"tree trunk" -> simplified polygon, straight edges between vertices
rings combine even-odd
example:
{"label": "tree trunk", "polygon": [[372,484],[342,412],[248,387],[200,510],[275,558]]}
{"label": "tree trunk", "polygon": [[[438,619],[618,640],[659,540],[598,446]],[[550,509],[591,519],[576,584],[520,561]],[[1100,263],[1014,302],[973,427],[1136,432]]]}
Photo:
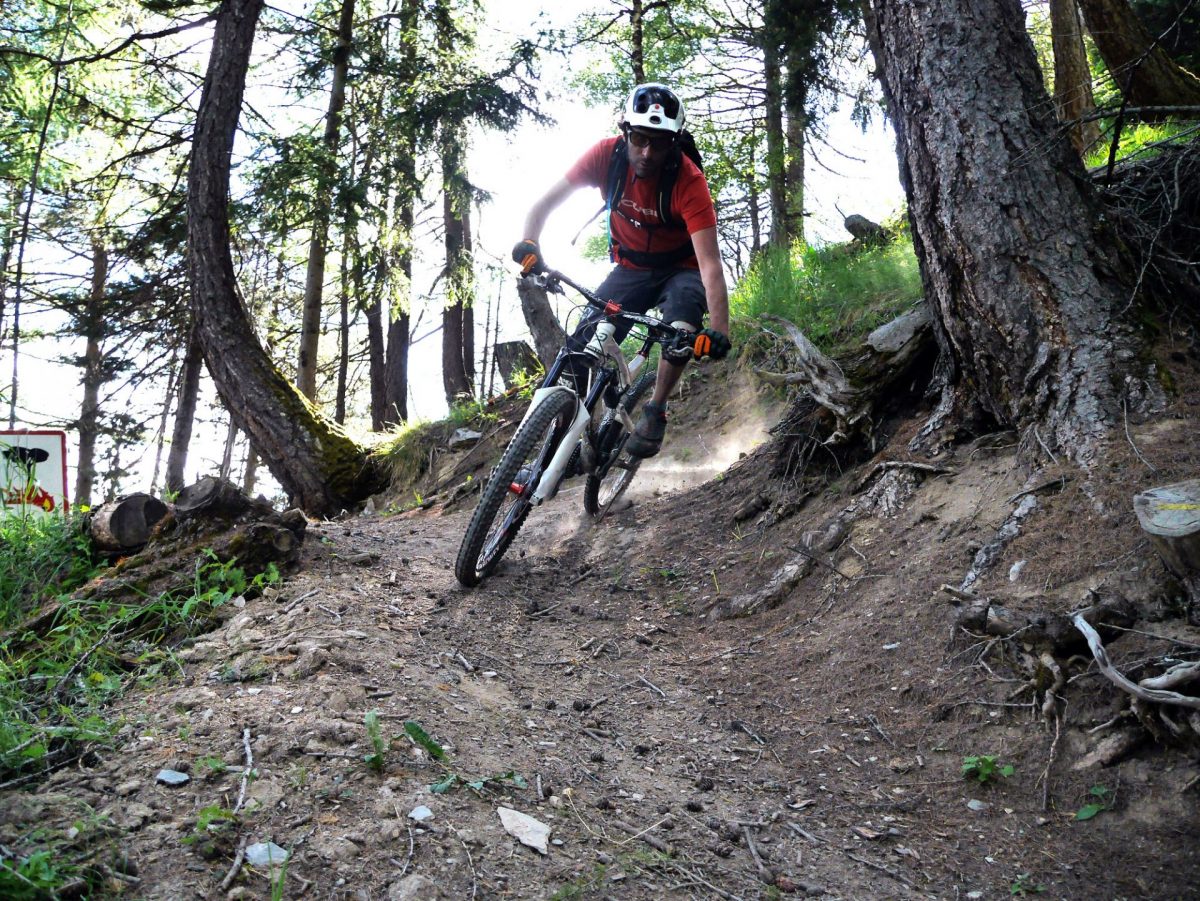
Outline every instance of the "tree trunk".
{"label": "tree trunk", "polygon": [[258,456],[252,446],[247,449],[247,455],[244,472],[242,487],[243,492],[248,496],[253,495],[256,486],[257,478]]}
{"label": "tree trunk", "polygon": [[315,401],[319,340],[321,327],[326,248],[333,198],[339,136],[350,57],[355,0],[342,0],[337,43],[334,53],[331,91],[323,139],[324,152],[314,190],[312,226],[303,310],[297,378],[297,385],[307,398]]}
{"label": "tree trunk", "polygon": [[528,279],[518,278],[517,283],[522,311],[534,342],[538,358],[541,362],[543,367],[548,369],[565,343],[566,333],[558,321],[550,305],[546,291]]}
{"label": "tree trunk", "polygon": [[644,7],[643,0],[633,0],[629,11],[631,26],[631,42],[630,53],[631,69],[634,85],[646,84],[644,44]]}
{"label": "tree trunk", "polygon": [[348,263],[351,247],[350,233],[347,228],[343,241],[343,249],[340,270],[339,337],[339,352],[336,383],[334,420],[339,425],[345,424],[348,385],[350,329],[350,280]]}
{"label": "tree trunk", "polygon": [[219,470],[219,477],[224,480],[228,480],[231,475],[233,462],[233,458],[238,432],[236,425],[231,416],[227,425],[227,431],[223,449],[222,460]]}
{"label": "tree trunk", "polygon": [[162,463],[166,437],[165,432],[176,390],[176,380],[179,374],[177,367],[178,347],[173,345],[171,352],[171,357],[168,366],[168,379],[155,440],[155,458],[149,490],[151,494],[156,493]]}
{"label": "tree trunk", "polygon": [[195,416],[203,363],[203,353],[197,329],[193,323],[179,383],[179,395],[164,485],[169,493],[176,493],[184,487],[184,474]]}
{"label": "tree trunk", "polygon": [[209,68],[196,119],[188,178],[188,266],[192,289],[192,309],[205,360],[222,400],[294,502],[313,515],[333,515],[355,504],[386,485],[386,476],[365,451],[317,413],[276,368],[258,342],[237,288],[229,242],[228,199],[231,155],[257,19],[263,0],[225,0],[218,13]]}
{"label": "tree trunk", "polygon": [[805,164],[804,160],[805,134],[808,120],[805,108],[808,90],[801,77],[794,74],[788,79],[789,87],[784,97],[786,117],[785,143],[786,147],[784,176],[785,192],[785,203],[784,212],[790,242],[802,241],[804,237]]}
{"label": "tree trunk", "polygon": [[[1054,97],[1056,111],[1060,122],[1073,122],[1094,111],[1095,107],[1087,58],[1077,0],[1050,0],[1049,4],[1054,62]],[[1083,157],[1099,139],[1099,124],[1095,120],[1088,122],[1076,122],[1070,129],[1071,140],[1078,153]]]}
{"label": "tree trunk", "polygon": [[83,319],[86,341],[82,382],[83,396],[78,426],[79,453],[74,498],[77,505],[91,506],[93,485],[95,478],[95,450],[99,427],[99,390],[104,381],[102,343],[104,316],[103,307],[107,282],[108,266],[107,249],[98,237],[92,244],[93,264],[91,292]]}
{"label": "tree trunk", "polygon": [[468,343],[473,347],[471,320],[467,312],[472,300],[473,277],[472,273],[469,218],[469,198],[459,125],[444,126],[443,147],[443,213],[446,260],[446,303],[443,313],[443,380],[447,403],[451,405],[463,397],[472,397],[473,390],[470,374],[473,364],[468,365]]}
{"label": "tree trunk", "polygon": [[1139,344],[1122,315],[1130,300],[1130,290],[1114,267],[1121,258],[1113,238],[1101,228],[1098,205],[1068,138],[1057,131],[1018,0],[955,0],[918,6],[896,0],[870,0],[869,29],[891,117],[895,123],[899,161],[925,293],[938,326],[946,382],[939,417],[975,404],[998,424],[1023,429],[1027,447],[1063,448],[1081,463],[1091,458],[1097,440],[1121,417],[1124,376],[1137,373]]}
{"label": "tree trunk", "polygon": [[1175,63],[1161,46],[1152,38],[1126,0],[1079,0],[1085,23],[1110,73],[1129,104],[1135,106],[1200,105],[1200,79]]}
{"label": "tree trunk", "polygon": [[783,120],[782,76],[778,45],[767,33],[762,48],[763,52],[766,101],[767,181],[771,220],[770,244],[777,247],[790,247],[791,237],[788,226],[787,203],[785,138]]}

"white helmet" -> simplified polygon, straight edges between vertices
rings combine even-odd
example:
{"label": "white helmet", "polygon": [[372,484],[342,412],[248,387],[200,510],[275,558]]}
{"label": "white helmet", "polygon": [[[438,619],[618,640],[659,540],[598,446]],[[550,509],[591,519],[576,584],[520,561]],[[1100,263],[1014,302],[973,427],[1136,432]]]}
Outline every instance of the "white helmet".
{"label": "white helmet", "polygon": [[670,132],[676,134],[682,130],[685,118],[683,105],[675,93],[664,85],[657,83],[649,83],[636,86],[629,96],[625,106],[624,122],[627,127],[643,128]]}

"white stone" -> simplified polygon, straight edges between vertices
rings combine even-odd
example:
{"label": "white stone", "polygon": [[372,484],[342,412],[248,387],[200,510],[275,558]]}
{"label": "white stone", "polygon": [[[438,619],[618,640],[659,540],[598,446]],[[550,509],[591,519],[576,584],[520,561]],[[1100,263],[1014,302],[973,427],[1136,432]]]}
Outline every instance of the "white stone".
{"label": "white stone", "polygon": [[497,811],[502,824],[507,832],[515,837],[523,844],[534,849],[544,855],[548,854],[548,840],[551,827],[525,814],[507,807],[498,807]]}

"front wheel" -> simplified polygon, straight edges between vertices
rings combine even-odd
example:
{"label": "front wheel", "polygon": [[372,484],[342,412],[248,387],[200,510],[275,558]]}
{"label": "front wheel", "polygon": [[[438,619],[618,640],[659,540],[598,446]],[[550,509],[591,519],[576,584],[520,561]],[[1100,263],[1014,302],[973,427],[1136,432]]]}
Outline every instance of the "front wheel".
{"label": "front wheel", "polygon": [[575,413],[576,397],[568,391],[557,390],[544,397],[516,432],[482,491],[480,501],[467,528],[455,565],[455,573],[459,582],[466,587],[476,586],[493,571],[517,534],[532,506],[531,499],[543,472],[571,423]]}
{"label": "front wheel", "polygon": [[[596,471],[589,475],[585,484],[583,499],[585,511],[595,519],[600,521],[610,511],[632,481],[641,463],[641,458],[632,457],[623,450],[628,434],[617,412],[613,411],[606,415],[598,431],[598,463]],[[636,408],[656,382],[656,372],[652,368],[642,374],[625,392],[619,406],[632,417]]]}

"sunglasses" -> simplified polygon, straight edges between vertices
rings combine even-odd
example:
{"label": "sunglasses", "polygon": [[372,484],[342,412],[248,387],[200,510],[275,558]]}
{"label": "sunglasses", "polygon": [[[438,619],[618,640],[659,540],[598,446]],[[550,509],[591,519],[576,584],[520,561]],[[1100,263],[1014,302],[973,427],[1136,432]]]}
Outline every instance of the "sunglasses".
{"label": "sunglasses", "polygon": [[630,129],[627,134],[629,144],[638,149],[644,149],[649,146],[654,152],[663,152],[669,150],[675,142],[675,135],[659,135],[653,136]]}

